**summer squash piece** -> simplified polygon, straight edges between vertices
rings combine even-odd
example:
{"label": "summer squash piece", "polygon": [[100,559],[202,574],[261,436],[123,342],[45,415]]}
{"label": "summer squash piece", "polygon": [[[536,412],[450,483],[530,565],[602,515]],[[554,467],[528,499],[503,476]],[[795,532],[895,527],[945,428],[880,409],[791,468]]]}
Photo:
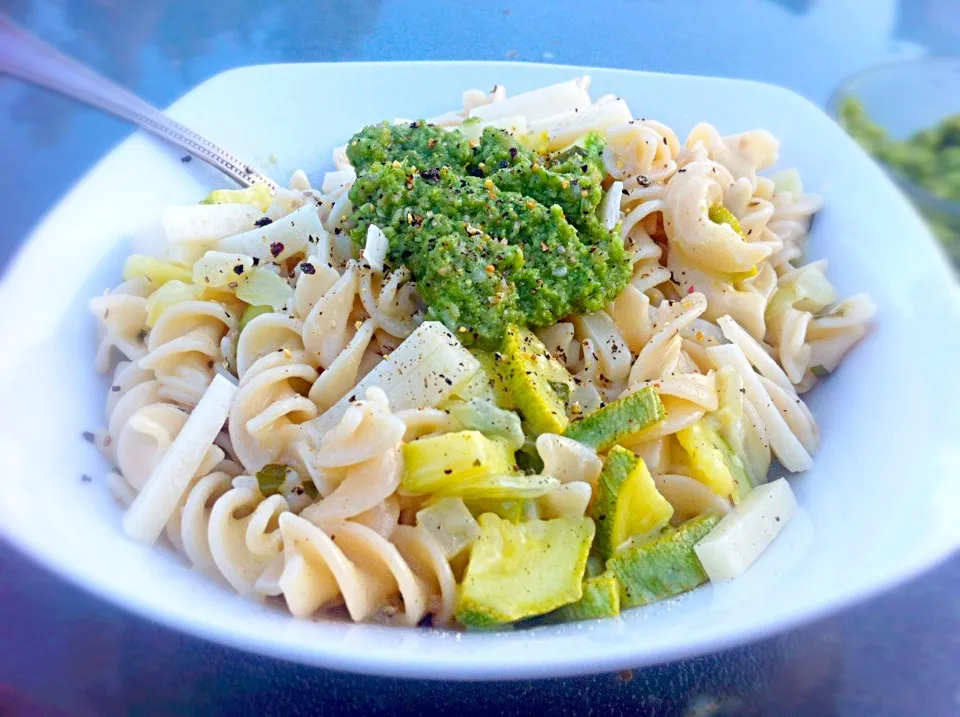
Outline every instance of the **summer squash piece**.
{"label": "summer squash piece", "polygon": [[653,387],[649,386],[618,399],[576,421],[570,423],[563,435],[586,445],[599,452],[605,451],[624,438],[661,421],[666,415],[662,402]]}
{"label": "summer squash piece", "polygon": [[718,495],[736,502],[741,497],[741,485],[746,492],[750,489],[751,483],[741,460],[710,421],[702,419],[676,433],[677,440],[687,455],[687,461],[693,478],[704,484]]}
{"label": "summer squash piece", "polygon": [[559,622],[571,622],[618,616],[620,611],[620,589],[618,581],[612,573],[607,572],[598,576],[586,579],[583,584],[583,594],[580,600],[557,610],[554,616]]}
{"label": "summer squash piece", "polygon": [[521,415],[529,431],[536,435],[543,433],[562,433],[569,424],[566,408],[566,402],[572,389],[573,380],[566,368],[550,356],[542,342],[528,329],[516,326],[508,326],[501,356],[496,365],[509,394]]}
{"label": "summer squash piece", "polygon": [[441,492],[452,493],[476,479],[492,475],[511,473],[515,466],[513,452],[506,443],[488,438],[479,432],[467,430],[423,438],[404,444],[402,449],[403,459],[403,473],[400,487],[409,494],[418,495]]}
{"label": "summer squash piece", "polygon": [[620,583],[621,608],[626,608],[644,605],[685,592],[707,581],[708,577],[694,550],[694,546],[707,535],[720,520],[716,515],[705,515],[686,522],[675,529],[669,529],[652,541],[630,545],[615,554],[607,563],[607,567],[617,578]]}
{"label": "summer squash piece", "polygon": [[608,559],[627,539],[637,536],[647,536],[667,525],[673,514],[673,507],[659,492],[644,462],[630,451],[615,445],[609,452],[599,479],[591,513],[597,524],[595,550],[602,559]]}
{"label": "summer squash piece", "polygon": [[151,327],[155,325],[164,311],[178,303],[195,300],[201,297],[203,289],[196,285],[176,280],[172,280],[165,283],[148,296],[146,301],[147,315],[147,326]]}
{"label": "summer squash piece", "polygon": [[465,626],[480,628],[491,627],[546,613],[579,600],[583,593],[582,581],[594,532],[593,522],[587,518],[561,518],[545,521],[535,520],[514,524],[487,512],[480,517],[481,534],[472,547],[456,613],[458,621]]}

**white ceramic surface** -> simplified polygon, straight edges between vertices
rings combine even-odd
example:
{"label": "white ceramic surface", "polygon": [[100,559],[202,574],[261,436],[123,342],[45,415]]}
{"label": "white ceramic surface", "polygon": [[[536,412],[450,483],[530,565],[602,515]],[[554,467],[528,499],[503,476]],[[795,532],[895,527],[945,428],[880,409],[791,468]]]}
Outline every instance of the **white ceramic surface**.
{"label": "white ceramic surface", "polygon": [[[165,205],[195,201],[222,181],[199,163],[181,164],[179,155],[142,136],[133,136],[104,158],[57,206],[34,233],[0,286],[0,476],[0,531],[9,541],[66,578],[130,610],[182,630],[248,650],[342,670],[428,678],[516,678],[627,669],[751,641],[841,608],[928,568],[960,546],[960,383],[956,361],[960,353],[960,299],[955,280],[922,222],[880,170],[815,106],[789,91],[760,83],[591,68],[594,96],[616,92],[640,115],[665,121],[682,136],[699,120],[708,120],[725,133],[763,126],[782,139],[781,166],[798,166],[807,187],[824,193],[827,205],[815,221],[809,255],[830,259],[830,275],[844,295],[868,290],[879,307],[876,329],[809,399],[824,436],[814,470],[791,479],[802,511],[746,576],[609,620],[515,632],[470,634],[292,619],[280,609],[249,602],[191,569],[171,551],[147,549],[126,539],[102,477],[107,467],[80,433],[101,425],[107,381],[93,375],[94,324],[86,309],[89,298],[116,284],[130,245],[155,237],[157,212]],[[171,115],[280,179],[299,166],[317,178],[329,166],[330,151],[364,124],[398,116],[425,117],[458,106],[462,89],[505,84],[512,94],[584,73],[582,68],[502,63],[265,65],[227,72],[203,84],[172,106]]]}

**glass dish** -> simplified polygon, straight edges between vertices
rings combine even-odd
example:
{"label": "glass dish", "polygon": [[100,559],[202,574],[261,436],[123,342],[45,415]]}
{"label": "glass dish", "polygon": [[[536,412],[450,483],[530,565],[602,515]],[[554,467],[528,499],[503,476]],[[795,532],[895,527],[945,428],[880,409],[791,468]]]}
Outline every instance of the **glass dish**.
{"label": "glass dish", "polygon": [[[841,109],[850,98],[858,100],[867,118],[896,140],[905,140],[918,131],[933,128],[952,115],[960,115],[960,58],[943,57],[898,62],[872,68],[849,78],[835,91],[828,104],[828,111],[836,121],[847,129]],[[939,196],[909,177],[899,168],[872,153],[926,219],[932,231],[940,240],[956,268],[960,269],[960,201]],[[862,137],[851,131],[851,136],[863,145]],[[863,146],[870,153],[871,147]]]}

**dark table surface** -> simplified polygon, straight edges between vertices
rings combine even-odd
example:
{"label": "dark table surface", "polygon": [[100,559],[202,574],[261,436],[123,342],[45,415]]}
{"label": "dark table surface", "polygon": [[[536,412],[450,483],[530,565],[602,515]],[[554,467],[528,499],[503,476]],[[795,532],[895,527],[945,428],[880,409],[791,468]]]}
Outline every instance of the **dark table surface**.
{"label": "dark table surface", "polygon": [[[456,684],[352,676],[285,663],[239,652],[168,630],[87,595],[0,544],[0,715],[390,714],[399,712],[500,715],[526,714],[671,715],[960,715],[960,558],[956,557],[926,576],[840,614],[758,644],[692,660],[625,673],[562,680]],[[268,62],[424,59],[508,59],[633,68],[758,79],[788,86],[822,105],[845,76],[884,61],[960,51],[960,3],[943,0],[792,0],[575,2],[372,0],[273,0],[0,0],[0,11],[161,107],[200,82],[230,67]],[[30,229],[59,196],[130,130],[117,121],[0,77],[0,154],[7,165],[0,177],[0,265],[5,266]]]}

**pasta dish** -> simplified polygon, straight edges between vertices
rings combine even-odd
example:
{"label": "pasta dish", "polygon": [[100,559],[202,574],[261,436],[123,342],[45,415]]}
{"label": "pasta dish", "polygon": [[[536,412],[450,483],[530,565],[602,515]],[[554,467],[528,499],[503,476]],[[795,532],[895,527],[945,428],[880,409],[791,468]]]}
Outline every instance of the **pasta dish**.
{"label": "pasta dish", "polygon": [[865,294],[841,299],[826,276],[826,261],[803,261],[810,220],[822,205],[792,169],[769,174],[778,158],[778,140],[760,128],[725,136],[709,124],[697,124],[682,142],[669,126],[634,114],[618,96],[591,98],[587,76],[510,97],[502,87],[464,92],[460,109],[428,119],[397,118],[361,129],[333,154],[333,168],[314,183],[300,170],[275,195],[265,186],[216,190],[199,203],[164,210],[165,252],[128,256],[121,285],[90,302],[101,335],[95,368],[110,375],[105,426],[94,439],[112,465],[108,485],[125,510],[122,523],[128,537],[149,545],[167,542],[191,565],[246,597],[276,601],[298,617],[337,613],[352,619],[482,629],[606,617],[744,573],[790,520],[797,503],[783,473],[809,470],[819,443],[818,425],[803,399],[865,334],[875,309]]}

